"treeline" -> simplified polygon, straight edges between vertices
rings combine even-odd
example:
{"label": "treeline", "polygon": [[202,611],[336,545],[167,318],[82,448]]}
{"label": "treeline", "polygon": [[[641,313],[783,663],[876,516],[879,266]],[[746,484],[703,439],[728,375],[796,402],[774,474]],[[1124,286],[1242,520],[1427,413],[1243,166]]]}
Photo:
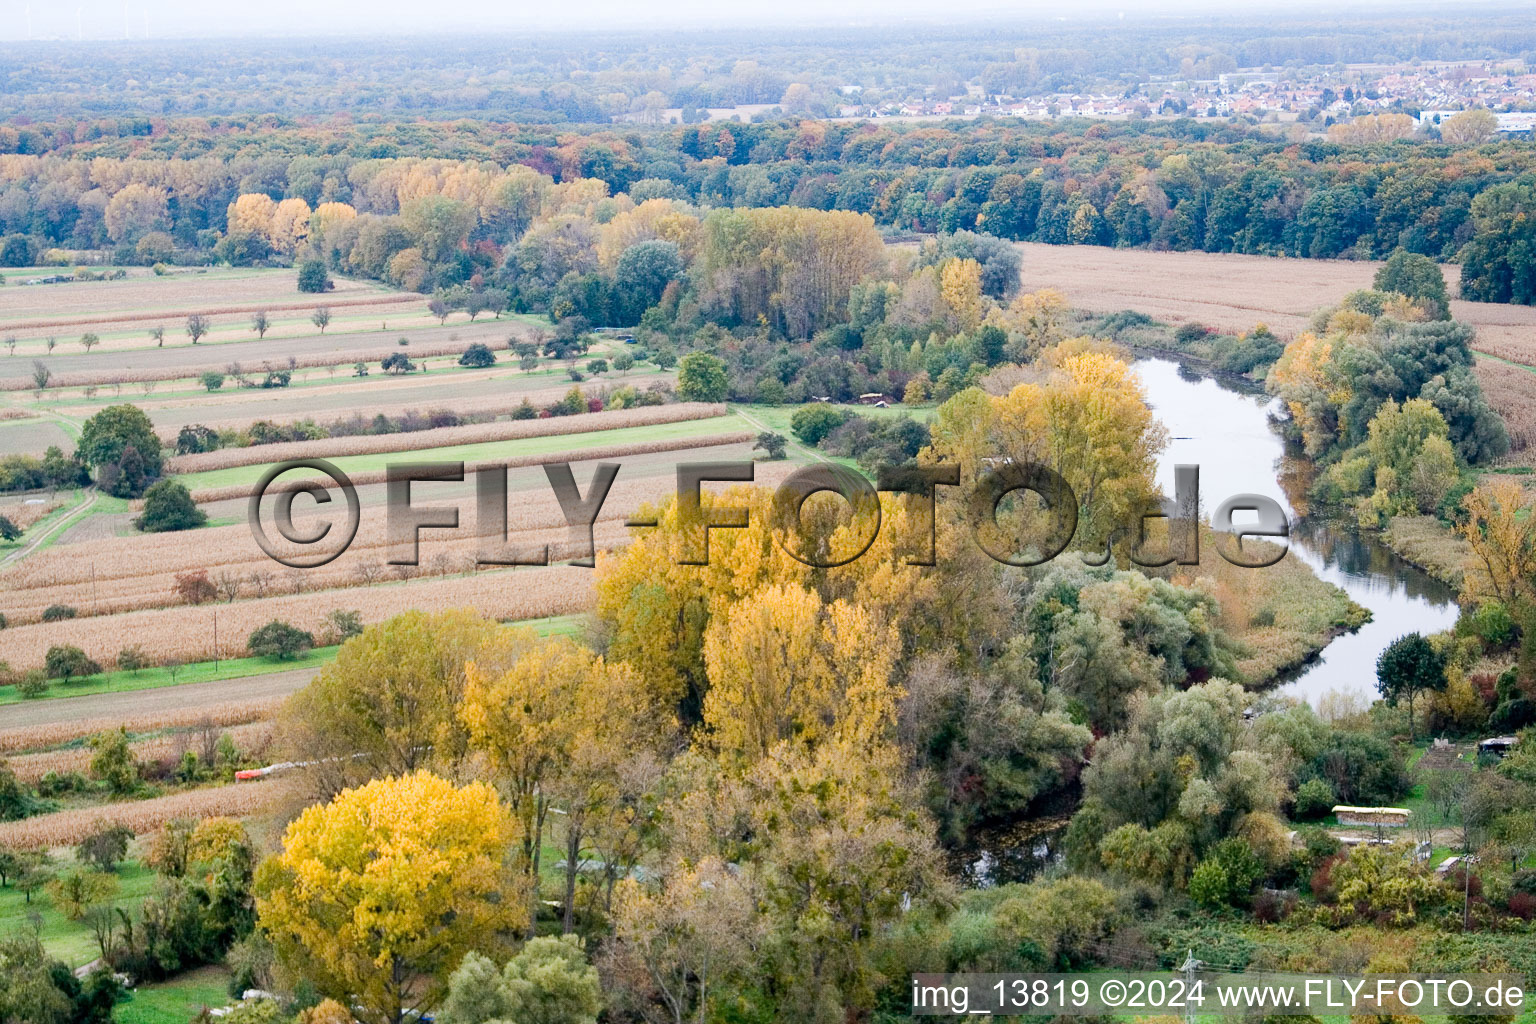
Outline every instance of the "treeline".
{"label": "treeline", "polygon": [[[1528,303],[1536,294],[1528,259],[1536,164],[1528,147],[1513,141],[1459,147],[1416,138],[1362,146],[1322,140],[1291,145],[1247,128],[1182,122],[1056,125],[985,121],[941,127],[777,121],[579,134],[483,123],[367,125],[348,129],[177,121],[130,143],[80,139],[84,121],[1,128],[0,209],[0,266],[71,262],[74,250],[107,250],[117,262],[286,262],[321,239],[335,268],[430,291],[500,272],[544,274],[535,264],[548,253],[517,249],[530,225],[576,214],[599,226],[630,204],[663,198],[702,208],[787,206],[867,214],[884,229],[920,232],[975,230],[1012,240],[1320,257],[1382,257],[1399,248],[1443,260],[1464,257],[1466,296]],[[269,155],[248,155],[254,141]],[[592,230],[572,223],[565,234]]]}

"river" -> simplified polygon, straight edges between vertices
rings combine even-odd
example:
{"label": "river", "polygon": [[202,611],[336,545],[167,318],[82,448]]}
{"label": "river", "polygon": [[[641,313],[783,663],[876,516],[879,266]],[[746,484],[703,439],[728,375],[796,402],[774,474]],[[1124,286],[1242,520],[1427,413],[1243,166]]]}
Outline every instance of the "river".
{"label": "river", "polygon": [[1335,638],[1320,654],[1269,692],[1299,697],[1314,703],[1326,692],[1339,691],[1356,695],[1368,703],[1376,698],[1375,663],[1380,653],[1397,637],[1415,630],[1426,634],[1450,628],[1458,618],[1454,590],[1402,560],[1376,538],[1346,525],[1305,514],[1303,487],[1293,486],[1289,495],[1283,482],[1301,475],[1269,417],[1275,401],[1257,385],[1241,379],[1211,377],[1188,365],[1151,357],[1135,362],[1152,408],[1172,438],[1160,461],[1158,484],[1171,495],[1175,464],[1199,465],[1202,509],[1212,509],[1234,493],[1257,493],[1276,499],[1287,511],[1291,521],[1290,555],[1301,558],[1322,578],[1344,589],[1354,601],[1372,611],[1372,620],[1356,632]]}

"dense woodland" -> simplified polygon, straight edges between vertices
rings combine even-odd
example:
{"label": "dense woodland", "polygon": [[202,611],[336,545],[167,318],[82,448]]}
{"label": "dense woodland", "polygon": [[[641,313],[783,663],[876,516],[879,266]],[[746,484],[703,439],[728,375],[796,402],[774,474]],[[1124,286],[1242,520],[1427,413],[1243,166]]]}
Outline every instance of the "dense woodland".
{"label": "dense woodland", "polygon": [[[1516,141],[1455,145],[1411,136],[1385,141],[1281,141],[1253,128],[1174,122],[1063,125],[989,121],[903,128],[867,122],[796,121],[577,132],[479,122],[294,123],[272,118],[77,121],[0,125],[0,252],[9,266],[101,259],[140,263],[285,262],[308,246],[320,250],[336,270],[424,290],[488,279],[506,288],[513,309],[545,309],[549,287],[596,269],[595,229],[647,200],[667,200],[692,219],[723,208],[790,206],[864,214],[889,233],[978,230],[1004,239],[1334,258],[1384,257],[1398,248],[1464,264],[1465,297],[1524,303],[1536,299],[1529,207],[1536,201],[1530,145]],[[633,309],[605,310],[602,322],[633,323]],[[533,248],[552,232],[563,237],[559,254]],[[592,228],[561,225],[575,216]]]}

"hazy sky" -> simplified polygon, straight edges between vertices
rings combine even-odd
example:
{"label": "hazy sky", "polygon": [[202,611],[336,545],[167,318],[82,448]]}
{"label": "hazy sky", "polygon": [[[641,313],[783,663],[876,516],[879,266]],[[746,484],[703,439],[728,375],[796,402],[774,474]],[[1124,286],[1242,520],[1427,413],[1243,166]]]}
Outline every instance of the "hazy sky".
{"label": "hazy sky", "polygon": [[[773,0],[767,4],[713,0],[562,0],[556,4],[523,0],[448,0],[436,3],[419,0],[111,0],[0,0],[0,39],[115,39],[234,35],[299,36],[340,33],[357,34],[573,29],[714,27],[747,24],[886,22],[909,20],[1054,17],[1064,12],[1095,17],[1144,14],[1240,14],[1273,8],[1332,12],[1390,9],[1385,0],[1356,0],[1352,3],[1294,2],[1234,3],[1229,0],[1076,0],[1066,3],[1037,0],[871,0]],[[1411,5],[1421,10],[1455,10],[1455,0]]]}

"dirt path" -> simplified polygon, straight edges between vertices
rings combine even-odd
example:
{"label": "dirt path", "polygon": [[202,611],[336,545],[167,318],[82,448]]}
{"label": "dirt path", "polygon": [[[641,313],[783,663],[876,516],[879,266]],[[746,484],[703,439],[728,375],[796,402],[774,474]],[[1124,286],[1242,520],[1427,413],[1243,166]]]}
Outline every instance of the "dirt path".
{"label": "dirt path", "polygon": [[62,532],[81,521],[88,513],[97,500],[98,492],[92,487],[82,502],[74,508],[66,513],[50,526],[41,531],[26,544],[0,559],[0,568],[15,564],[23,559],[51,537],[60,536]]}
{"label": "dirt path", "polygon": [[286,696],[307,684],[319,668],[310,667],[265,675],[172,686],[146,690],[44,700],[0,707],[0,729],[35,727],[88,719],[140,716],[162,712],[181,711],[192,707]]}

